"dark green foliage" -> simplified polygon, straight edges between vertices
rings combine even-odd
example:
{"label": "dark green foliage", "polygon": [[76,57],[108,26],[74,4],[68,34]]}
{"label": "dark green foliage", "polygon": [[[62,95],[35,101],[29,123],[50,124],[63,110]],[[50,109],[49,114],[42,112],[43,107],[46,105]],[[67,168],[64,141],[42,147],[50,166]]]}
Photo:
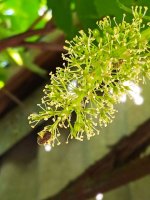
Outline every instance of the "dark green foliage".
{"label": "dark green foliage", "polygon": [[54,20],[60,29],[65,30],[63,31],[69,35],[72,35],[73,29],[72,13],[71,8],[71,1],[69,0],[47,0],[47,4],[48,8],[52,10],[52,13]]}

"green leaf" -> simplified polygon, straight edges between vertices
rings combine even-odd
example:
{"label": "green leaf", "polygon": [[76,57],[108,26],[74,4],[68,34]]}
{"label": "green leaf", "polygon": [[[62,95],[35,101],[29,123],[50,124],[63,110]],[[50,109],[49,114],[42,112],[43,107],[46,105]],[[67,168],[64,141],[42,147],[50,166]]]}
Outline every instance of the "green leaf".
{"label": "green leaf", "polygon": [[140,6],[144,6],[142,7],[147,6],[149,8],[146,14],[146,15],[150,15],[150,1],[148,0],[118,0],[118,2],[119,2],[125,6],[129,8],[131,8],[131,6],[136,6],[136,5]]}
{"label": "green leaf", "polygon": [[[13,32],[11,33],[14,34],[22,32],[26,30],[33,22],[37,17],[38,19],[38,11],[40,7],[40,0],[36,0],[32,1],[28,0],[23,0],[19,1],[13,0],[7,0],[6,2],[5,0],[0,8],[1,16],[1,20],[3,20],[3,21],[2,25],[8,21],[9,19],[9,27],[5,27]],[[13,13],[9,14],[8,15],[8,11],[10,11]],[[3,18],[2,16],[3,14]]]}
{"label": "green leaf", "polygon": [[123,12],[119,7],[116,0],[105,0],[105,4],[103,0],[95,0],[95,4],[97,9],[98,15],[99,13],[99,18],[101,19],[106,16],[115,17],[117,18],[117,22],[118,20],[121,21]]}
{"label": "green leaf", "polygon": [[69,0],[47,0],[47,5],[49,9],[52,9],[52,13],[54,20],[59,28],[63,30],[66,34],[71,35],[73,34],[73,29],[72,16],[71,5],[71,1]]}
{"label": "green leaf", "polygon": [[132,17],[133,19],[132,12],[131,6],[137,6],[135,5],[145,6],[149,7],[149,12],[146,13],[149,14],[150,12],[150,1],[146,0],[105,0],[105,4],[103,0],[95,0],[95,3],[97,10],[100,19],[104,17],[105,16],[116,17],[118,22],[120,22],[122,21],[122,17],[123,13],[125,13],[127,14],[126,21],[131,21]]}
{"label": "green leaf", "polygon": [[75,0],[76,8],[77,13],[80,20],[81,24],[83,28],[93,28],[95,27],[95,23],[98,19],[98,14],[96,8],[96,4],[95,6],[94,1],[90,0]]}

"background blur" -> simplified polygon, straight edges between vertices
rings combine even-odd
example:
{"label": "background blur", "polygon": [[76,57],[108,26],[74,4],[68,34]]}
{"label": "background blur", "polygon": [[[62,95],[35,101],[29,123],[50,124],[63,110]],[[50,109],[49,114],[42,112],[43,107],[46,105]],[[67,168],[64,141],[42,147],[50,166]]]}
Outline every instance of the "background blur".
{"label": "background blur", "polygon": [[[150,142],[150,83],[147,79],[147,84],[136,86],[132,83],[132,88],[134,92],[132,100],[125,96],[122,97],[122,103],[117,106],[118,112],[115,119],[111,125],[101,131],[101,135],[93,137],[90,141],[78,142],[80,141],[72,141],[68,144],[63,144],[51,149],[38,146],[36,140],[38,130],[42,128],[45,124],[40,124],[40,126],[33,130],[29,127],[27,116],[33,112],[38,112],[37,105],[43,95],[42,91],[46,82],[50,82],[48,74],[51,70],[54,74],[57,66],[63,67],[63,62],[61,56],[65,39],[70,40],[82,29],[86,31],[89,28],[96,29],[96,22],[104,17],[108,15],[112,18],[116,16],[117,22],[121,21],[123,13],[127,15],[126,20],[130,22],[132,18],[131,11],[131,6],[140,5],[149,7],[145,21],[146,22],[150,21],[150,0],[104,0],[36,0],[32,1],[26,0],[0,0],[0,199],[7,200],[58,200],[82,200],[86,199],[107,200],[150,200],[150,150],[149,146]],[[65,134],[66,130],[63,130],[61,134]]]}

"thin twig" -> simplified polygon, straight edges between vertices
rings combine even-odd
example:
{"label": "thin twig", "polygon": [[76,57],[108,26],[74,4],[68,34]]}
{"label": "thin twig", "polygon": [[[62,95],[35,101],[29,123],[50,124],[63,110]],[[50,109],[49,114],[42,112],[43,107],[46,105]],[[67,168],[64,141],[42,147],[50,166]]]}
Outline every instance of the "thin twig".
{"label": "thin twig", "polygon": [[43,14],[43,15],[38,17],[31,25],[28,29],[28,30],[32,30],[45,16],[48,12],[50,10],[46,10]]}

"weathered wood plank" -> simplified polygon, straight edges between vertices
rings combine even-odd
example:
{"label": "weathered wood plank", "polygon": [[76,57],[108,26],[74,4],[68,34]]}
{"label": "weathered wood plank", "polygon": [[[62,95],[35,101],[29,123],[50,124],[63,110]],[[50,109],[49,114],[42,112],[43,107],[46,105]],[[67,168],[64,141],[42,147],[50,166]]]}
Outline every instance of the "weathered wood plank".
{"label": "weathered wood plank", "polygon": [[90,198],[94,196],[99,192],[106,192],[111,190],[117,187],[121,186],[148,174],[150,174],[150,155],[143,158],[138,158],[141,152],[145,150],[145,149],[150,143],[150,120],[148,120],[137,129],[134,133],[118,142],[110,152],[102,159],[98,161],[92,166],[87,169],[84,173],[71,183],[59,193],[54,196],[46,199],[49,200],[57,200],[62,199],[71,200],[82,199],[82,200]]}

